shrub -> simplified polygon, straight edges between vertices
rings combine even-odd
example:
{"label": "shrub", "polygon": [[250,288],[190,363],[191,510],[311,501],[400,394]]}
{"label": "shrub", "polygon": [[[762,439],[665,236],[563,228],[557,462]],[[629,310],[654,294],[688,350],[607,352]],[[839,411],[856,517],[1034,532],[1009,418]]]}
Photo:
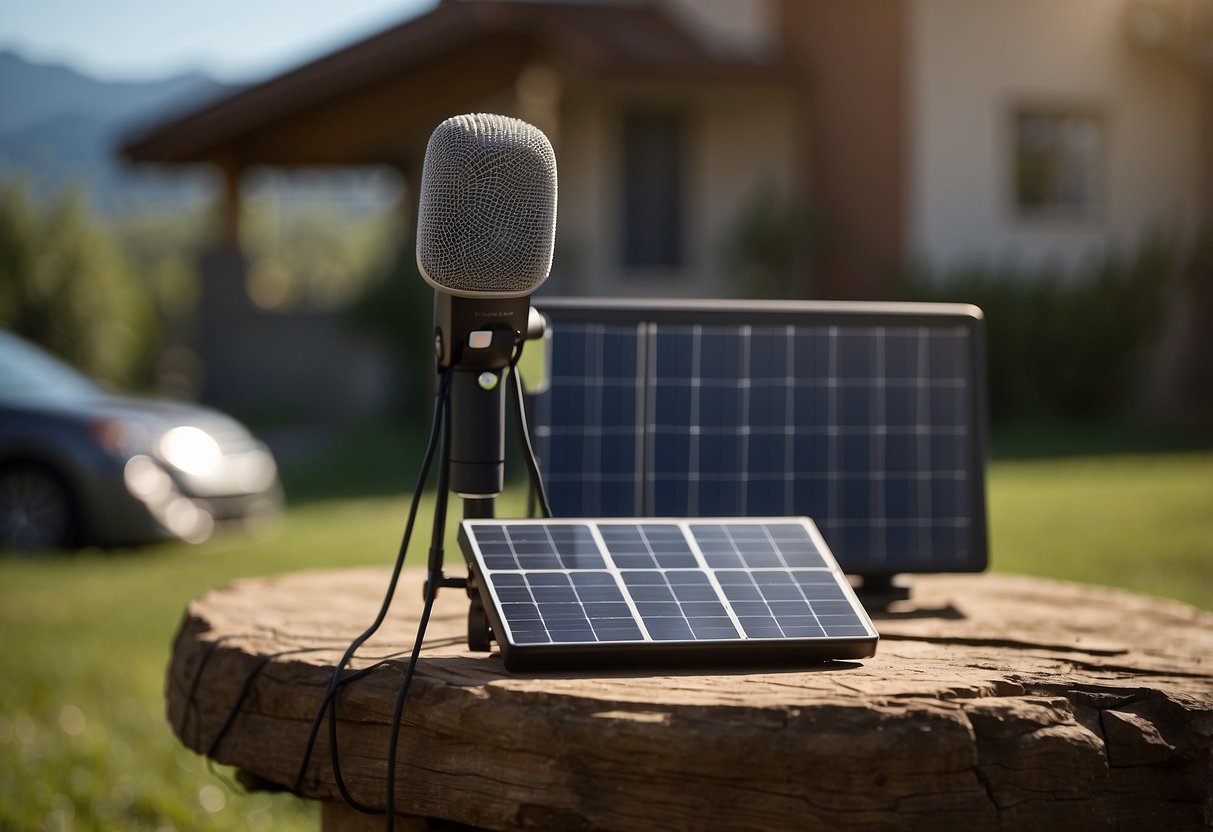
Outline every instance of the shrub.
{"label": "shrub", "polygon": [[731,224],[725,229],[720,241],[721,255],[740,283],[744,296],[759,298],[808,297],[812,282],[811,264],[820,247],[824,229],[822,216],[799,194],[781,195],[771,182],[763,182],[745,200]]}
{"label": "shrub", "polygon": [[1159,235],[1150,235],[1127,254],[1109,253],[1072,272],[1044,266],[1034,270],[974,265],[936,276],[919,270],[908,278],[901,293],[906,299],[965,302],[979,305],[985,311],[991,415],[995,424],[1022,418],[1093,420],[1121,414],[1138,388],[1150,347],[1158,337],[1174,295],[1181,258],[1176,246]]}
{"label": "shrub", "polygon": [[401,239],[396,248],[372,274],[369,287],[351,310],[351,323],[358,329],[379,339],[390,351],[404,385],[397,402],[402,416],[419,424],[427,424],[431,405],[432,381],[434,373],[434,291],[421,277],[416,263],[415,238],[410,235]]}
{"label": "shrub", "polygon": [[10,182],[0,188],[0,326],[38,343],[91,375],[121,384],[145,380],[147,370],[155,326],[151,308],[129,264],[111,238],[89,218],[81,193],[72,190],[58,196],[46,210],[35,209],[22,182]]}
{"label": "shrub", "polygon": [[1182,301],[1186,318],[1180,323],[1187,328],[1187,339],[1180,357],[1181,406],[1185,408],[1189,420],[1213,425],[1213,328],[1210,324],[1213,320],[1213,227],[1207,227],[1197,235],[1183,264],[1182,279]]}

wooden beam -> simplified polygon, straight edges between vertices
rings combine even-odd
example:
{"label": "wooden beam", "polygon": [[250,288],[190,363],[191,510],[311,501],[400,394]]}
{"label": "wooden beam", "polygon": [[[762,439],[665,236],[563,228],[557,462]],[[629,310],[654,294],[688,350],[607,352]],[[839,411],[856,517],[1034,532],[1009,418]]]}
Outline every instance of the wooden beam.
{"label": "wooden beam", "polygon": [[239,251],[241,246],[240,224],[242,209],[242,203],[240,191],[240,184],[242,169],[233,156],[229,154],[219,162],[222,179],[222,186],[215,205],[216,219],[216,242],[223,250],[235,253]]}
{"label": "wooden beam", "polygon": [[519,69],[535,55],[535,45],[524,37],[510,37],[484,41],[453,52],[443,58],[406,73],[396,74],[353,92],[295,112],[242,135],[239,141],[240,157],[268,164],[281,165],[371,164],[378,163],[400,164],[420,140],[422,146],[436,123],[452,115],[472,109],[486,97],[512,88]]}

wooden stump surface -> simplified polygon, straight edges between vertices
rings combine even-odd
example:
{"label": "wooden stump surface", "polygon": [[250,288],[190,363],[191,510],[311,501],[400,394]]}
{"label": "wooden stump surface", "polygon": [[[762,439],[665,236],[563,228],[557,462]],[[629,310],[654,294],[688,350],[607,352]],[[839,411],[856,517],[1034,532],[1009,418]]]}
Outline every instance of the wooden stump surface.
{"label": "wooden stump surface", "polygon": [[[396,808],[402,812],[490,828],[653,830],[662,829],[1207,829],[1213,826],[1213,615],[1175,602],[1096,587],[1001,575],[918,577],[911,599],[874,618],[882,639],[875,659],[788,670],[508,674],[499,657],[465,650],[467,598],[461,590],[442,591],[403,719],[398,760]],[[204,752],[219,731],[251,670],[267,656],[238,715],[212,756],[241,770],[246,781],[265,787],[293,783],[310,723],[344,645],[374,619],[388,581],[386,569],[360,569],[238,581],[194,600],[186,612],[168,671],[168,715],[184,744]],[[390,664],[345,687],[338,703],[341,770],[355,799],[383,806],[386,756],[394,699],[421,606],[421,573],[406,572],[384,630],[360,649],[355,668],[391,658]],[[331,769],[326,729],[322,731],[300,794],[340,802]],[[325,818],[352,817],[344,807],[328,806]]]}

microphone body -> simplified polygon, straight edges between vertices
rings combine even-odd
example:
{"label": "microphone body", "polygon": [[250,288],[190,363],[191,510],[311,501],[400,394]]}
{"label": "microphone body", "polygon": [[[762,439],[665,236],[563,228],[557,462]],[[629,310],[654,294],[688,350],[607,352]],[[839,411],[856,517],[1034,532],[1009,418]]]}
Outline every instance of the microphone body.
{"label": "microphone body", "polygon": [[[519,339],[517,330],[513,328],[515,311],[506,307],[520,306],[523,322],[529,310],[529,299],[525,297],[505,301],[453,297],[439,293],[436,299],[436,322],[438,331],[468,332],[468,337],[454,356],[448,372],[452,373],[450,388],[451,437],[450,454],[450,489],[462,497],[475,498],[497,495],[503,489],[505,450],[505,395],[507,387],[502,378],[504,369],[509,365]],[[483,325],[492,320],[491,328]]]}
{"label": "microphone body", "polygon": [[557,194],[556,165],[551,145],[540,130],[520,120],[496,115],[478,114],[452,117],[437,126],[428,143],[423,167],[418,215],[417,260],[421,276],[435,288],[435,348],[438,369],[453,373],[450,389],[451,447],[450,489],[466,498],[492,497],[501,492],[504,481],[504,386],[502,376],[531,327],[530,296],[549,275],[554,241]]}

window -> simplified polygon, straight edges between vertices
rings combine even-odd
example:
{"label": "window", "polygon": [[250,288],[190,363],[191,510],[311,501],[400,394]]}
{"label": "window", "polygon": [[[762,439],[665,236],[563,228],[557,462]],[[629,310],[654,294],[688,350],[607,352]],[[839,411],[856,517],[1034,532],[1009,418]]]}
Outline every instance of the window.
{"label": "window", "polygon": [[1102,119],[1093,113],[1040,110],[1021,110],[1015,114],[1014,132],[1014,198],[1017,215],[1027,218],[1045,217],[1092,218],[1099,213],[1103,197],[1102,176],[1106,137]]}
{"label": "window", "polygon": [[669,267],[681,265],[682,260],[684,121],[678,114],[668,112],[639,111],[626,113],[623,119],[622,212],[622,260],[626,267]]}

